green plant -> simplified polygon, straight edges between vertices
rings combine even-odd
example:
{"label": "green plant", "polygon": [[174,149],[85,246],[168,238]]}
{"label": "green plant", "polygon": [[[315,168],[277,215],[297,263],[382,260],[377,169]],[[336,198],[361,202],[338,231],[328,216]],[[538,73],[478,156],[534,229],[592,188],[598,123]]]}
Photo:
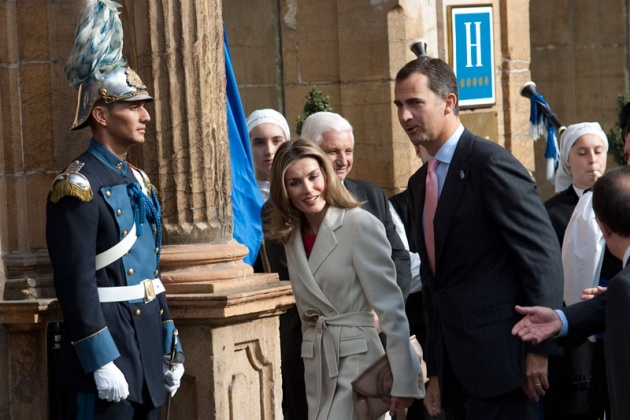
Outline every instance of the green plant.
{"label": "green plant", "polygon": [[315,86],[306,94],[306,102],[303,109],[304,113],[297,117],[296,133],[300,136],[303,124],[308,116],[317,112],[325,111],[332,112],[333,108],[330,104],[330,96],[322,97],[322,92]]}
{"label": "green plant", "polygon": [[618,164],[622,165],[626,165],[626,158],[624,158],[624,140],[622,134],[622,129],[620,126],[620,122],[619,117],[623,108],[630,100],[630,92],[618,94],[617,100],[618,108],[616,124],[612,127],[608,134],[609,150]]}

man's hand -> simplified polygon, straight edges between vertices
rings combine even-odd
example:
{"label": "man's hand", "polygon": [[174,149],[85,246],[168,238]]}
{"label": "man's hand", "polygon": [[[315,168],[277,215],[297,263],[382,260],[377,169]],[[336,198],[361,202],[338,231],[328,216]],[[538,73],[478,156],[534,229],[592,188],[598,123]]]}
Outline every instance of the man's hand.
{"label": "man's hand", "polygon": [[128,384],[123,374],[117,366],[112,362],[110,362],[94,371],[94,378],[98,392],[98,398],[109,401],[118,402],[127,398],[129,391]]}
{"label": "man's hand", "polygon": [[443,409],[441,403],[441,398],[438,377],[436,376],[431,376],[427,385],[426,392],[424,400],[424,404],[430,416],[437,417],[443,415]]}
{"label": "man's hand", "polygon": [[390,403],[390,408],[389,413],[391,417],[395,416],[397,410],[403,410],[409,407],[413,402],[415,398],[401,397],[397,397],[391,396]]}
{"label": "man's hand", "polygon": [[166,391],[170,392],[171,397],[173,397],[179,388],[181,383],[181,379],[184,373],[184,367],[182,363],[176,363],[171,366],[168,363],[164,362],[163,368],[164,376],[164,386]]}
{"label": "man's hand", "polygon": [[562,322],[559,316],[553,309],[539,306],[529,307],[522,307],[517,305],[515,308],[518,313],[525,315],[512,329],[512,334],[517,335],[524,341],[529,341],[534,344],[538,344],[543,341],[558,334],[562,327]]}
{"label": "man's hand", "polygon": [[546,355],[543,355],[528,353],[525,361],[527,382],[522,387],[523,391],[528,398],[534,401],[538,401],[540,396],[545,396],[545,390],[549,388],[547,373],[548,359]]}
{"label": "man's hand", "polygon": [[592,298],[601,294],[607,290],[607,287],[600,286],[596,286],[598,287],[584,289],[581,298],[582,301],[588,300]]}

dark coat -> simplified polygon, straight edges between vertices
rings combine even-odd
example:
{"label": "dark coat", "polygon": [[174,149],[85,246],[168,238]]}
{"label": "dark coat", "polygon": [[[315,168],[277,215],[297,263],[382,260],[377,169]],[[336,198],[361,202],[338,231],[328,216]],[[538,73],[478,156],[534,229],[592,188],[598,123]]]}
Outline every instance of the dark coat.
{"label": "dark coat", "polygon": [[566,189],[556,194],[544,203],[554,230],[558,238],[560,246],[562,245],[566,229],[576,205],[578,204],[579,198],[572,185]]}
{"label": "dark coat", "polygon": [[[562,270],[559,246],[546,212],[527,171],[508,151],[494,143],[476,137],[466,129],[458,142],[438,203],[434,223],[436,258],[436,275],[431,272],[425,247],[422,221],[427,165],[422,166],[410,179],[409,185],[416,234],[415,241],[422,259],[423,294],[428,326],[426,357],[428,373],[443,378],[447,352],[452,370],[468,394],[478,398],[490,398],[515,390],[526,382],[525,354],[529,352],[546,354],[550,349],[547,343],[536,346],[526,344],[511,334],[512,327],[522,317],[513,310],[515,305],[559,307],[562,301]],[[447,398],[449,390],[440,380],[443,395]]]}
{"label": "dark coat", "polygon": [[[89,150],[76,159],[84,164],[80,172],[89,182],[94,195],[90,201],[83,201],[73,196],[65,196],[55,203],[48,200],[47,209],[46,238],[54,274],[55,289],[64,317],[63,334],[59,368],[61,384],[82,392],[96,392],[93,371],[111,361],[122,371],[130,387],[128,400],[157,407],[165,402],[163,370],[163,355],[169,353],[171,333],[174,328],[164,292],[148,303],[134,301],[100,303],[96,287],[114,287],[138,284],[144,280],[158,277],[158,263],[153,225],[144,218],[142,232],[127,255],[99,270],[95,271],[95,256],[118,243],[134,223],[133,209],[127,193],[128,180],[136,182],[131,169],[112,154],[103,153],[104,148],[93,141]],[[116,163],[123,163],[120,169],[116,169]]]}
{"label": "dark coat", "polygon": [[611,410],[613,419],[630,419],[630,400],[627,393],[630,388],[630,365],[628,361],[628,351],[630,347],[630,267],[627,267],[610,281],[608,289],[608,296],[605,308],[605,318],[606,336],[604,344],[605,348],[606,371]]}

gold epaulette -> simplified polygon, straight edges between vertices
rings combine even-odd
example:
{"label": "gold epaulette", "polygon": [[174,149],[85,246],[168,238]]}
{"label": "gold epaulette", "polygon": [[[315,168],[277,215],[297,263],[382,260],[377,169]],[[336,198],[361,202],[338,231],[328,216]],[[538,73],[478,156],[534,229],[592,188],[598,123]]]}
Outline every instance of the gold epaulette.
{"label": "gold epaulette", "polygon": [[57,203],[61,198],[69,196],[75,197],[82,201],[87,202],[91,201],[93,197],[93,193],[89,181],[83,174],[79,173],[84,164],[78,161],[74,161],[68,166],[64,172],[56,177],[52,185],[49,198],[52,203]]}

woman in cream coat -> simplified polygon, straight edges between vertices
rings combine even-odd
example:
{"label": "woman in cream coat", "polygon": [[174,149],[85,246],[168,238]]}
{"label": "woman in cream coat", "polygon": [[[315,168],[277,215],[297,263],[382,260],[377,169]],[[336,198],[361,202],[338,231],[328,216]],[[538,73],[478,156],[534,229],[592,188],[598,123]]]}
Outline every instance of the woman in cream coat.
{"label": "woman in cream coat", "polygon": [[381,329],[387,337],[387,352],[393,375],[390,412],[408,407],[414,399],[423,397],[419,385],[420,363],[409,342],[409,333],[402,294],[395,281],[395,269],[383,224],[369,213],[359,208],[360,204],[346,191],[335,175],[328,158],[313,142],[301,138],[281,144],[272,165],[270,200],[274,210],[267,230],[271,238],[284,241],[289,273],[302,323],[303,336],[302,355],[304,361],[309,420],[337,419],[344,420],[357,418],[353,405],[351,382],[384,352],[374,325],[372,310],[378,315]]}

